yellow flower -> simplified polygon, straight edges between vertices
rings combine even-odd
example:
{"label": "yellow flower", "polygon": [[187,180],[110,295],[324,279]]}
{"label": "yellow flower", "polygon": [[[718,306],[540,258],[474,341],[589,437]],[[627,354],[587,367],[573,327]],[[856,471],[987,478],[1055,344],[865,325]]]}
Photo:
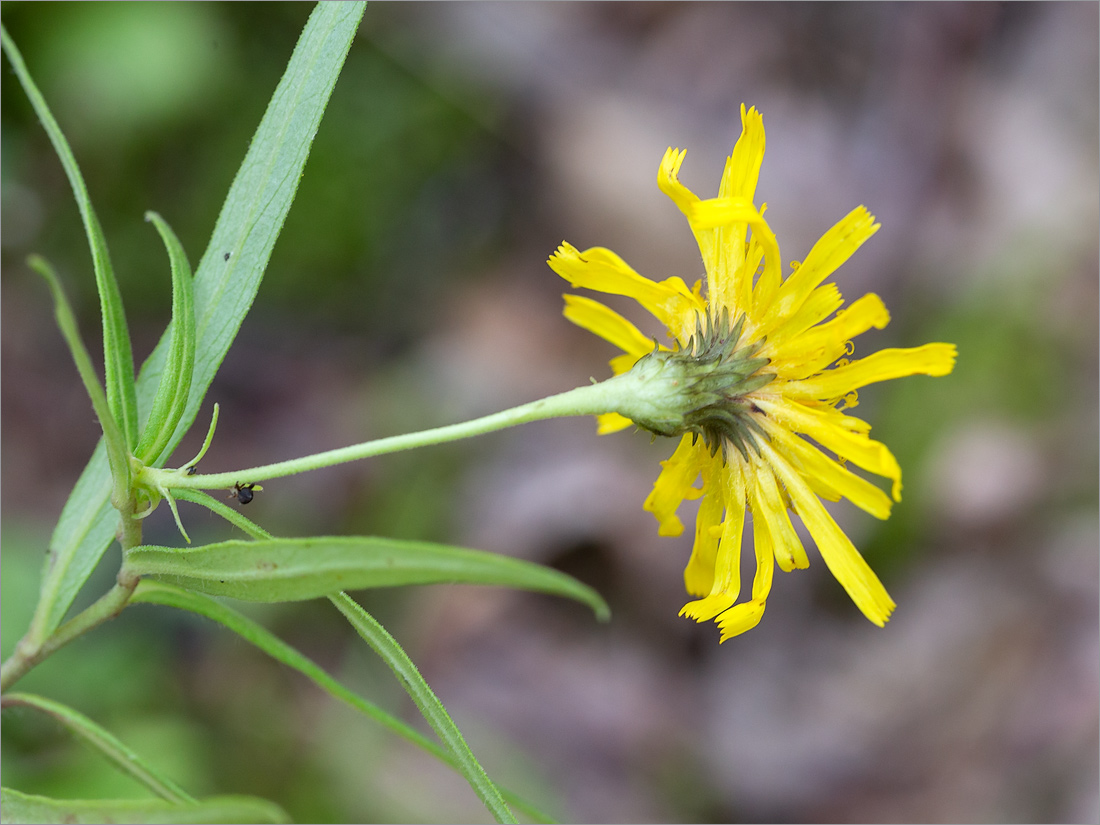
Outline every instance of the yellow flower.
{"label": "yellow flower", "polygon": [[[693,549],[684,574],[687,592],[699,598],[684,605],[680,615],[718,622],[722,642],[757,625],[772,584],[775,563],[784,571],[808,567],[807,553],[788,516],[792,510],[802,521],[831,572],[871,622],[883,627],[896,606],[880,581],[820,501],[844,498],[880,519],[890,516],[891,496],[847,468],[847,463],[892,480],[892,499],[900,501],[901,471],[886,445],[869,438],[870,425],[842,411],[857,404],[856,389],[871,383],[916,374],[943,376],[953,369],[956,347],[940,342],[909,349],[886,349],[851,362],[852,337],[887,324],[890,316],[879,297],[869,293],[843,310],[839,288],[825,281],[880,226],[863,206],[857,207],[826,233],[784,279],[777,241],[753,199],[766,144],[761,114],[741,106],[742,134],[726,164],[717,198],[701,200],[677,180],[685,152],[669,148],[660,165],[657,183],[686,217],[701,251],[706,277],[705,298],[700,282],[691,289],[677,276],[656,282],[639,275],[612,251],[597,247],[581,252],[564,242],[549,260],[551,268],[575,287],[632,297],[667,326],[673,345],[656,347],[631,322],[594,299],[566,294],[564,316],[625,351],[610,362],[615,374],[660,363],[683,371],[681,406],[686,412],[659,420],[634,420],[614,412],[599,416],[599,433],[610,433],[635,423],[663,435],[680,435],[679,445],[667,461],[643,507],[658,519],[660,536],[679,536],[684,528],[676,513],[683,500],[700,498]],[[740,557],[746,512],[750,513],[757,568],[749,598],[741,602]]]}

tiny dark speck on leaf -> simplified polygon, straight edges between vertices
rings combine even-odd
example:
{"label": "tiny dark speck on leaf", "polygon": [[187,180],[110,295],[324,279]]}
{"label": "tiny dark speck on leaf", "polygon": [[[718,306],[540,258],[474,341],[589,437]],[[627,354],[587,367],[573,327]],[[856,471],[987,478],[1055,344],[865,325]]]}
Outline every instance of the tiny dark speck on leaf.
{"label": "tiny dark speck on leaf", "polygon": [[230,257],[230,252],[225,252],[223,258],[224,261],[228,261]]}

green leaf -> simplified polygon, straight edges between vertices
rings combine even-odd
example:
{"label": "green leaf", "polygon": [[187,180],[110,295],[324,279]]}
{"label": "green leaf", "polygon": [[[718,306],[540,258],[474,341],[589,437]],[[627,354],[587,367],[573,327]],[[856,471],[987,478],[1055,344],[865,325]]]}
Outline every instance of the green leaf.
{"label": "green leaf", "polygon": [[333,604],[340,610],[357,632],[388,665],[425,718],[454,755],[459,764],[459,769],[487,808],[499,823],[515,823],[516,819],[505,803],[499,791],[470,750],[457,726],[409,657],[391,635],[369,614],[344,592],[331,597]]}
{"label": "green leaf", "polygon": [[169,255],[172,277],[172,292],[173,296],[172,319],[167,333],[169,337],[168,353],[150,413],[135,451],[136,457],[145,462],[158,457],[170,440],[187,404],[195,364],[195,321],[192,272],[185,252],[177,237],[165,221],[156,212],[146,212],[146,219],[153,222],[161,236]]}
{"label": "green leaf", "polygon": [[[161,467],[194,419],[212,379],[253,300],[283,222],[293,199],[311,144],[363,12],[363,3],[319,3],[314,9],[256,133],[219,216],[210,244],[195,273],[196,356],[190,396],[183,414],[162,454],[152,462]],[[112,540],[118,520],[109,504],[110,478],[102,443],[86,466],[64,508],[51,539],[39,605],[27,641],[38,645],[57,628],[78,592]],[[136,388],[139,410],[150,410],[167,357],[167,334],[141,368]]]}
{"label": "green leaf", "polygon": [[59,126],[30,75],[19,51],[5,29],[0,25],[3,47],[63,166],[74,194],[85,228],[92,256],[102,315],[106,392],[109,408],[124,436],[128,448],[137,442],[137,408],[132,350],[121,295],[112,267],[106,241],[75,158]]}
{"label": "green leaf", "polygon": [[237,796],[218,796],[187,804],[175,804],[160,800],[61,800],[27,794],[3,787],[0,791],[0,823],[64,823],[75,825],[106,823],[283,823],[291,821],[289,815],[273,802],[255,797]]}
{"label": "green leaf", "polygon": [[31,694],[17,693],[7,693],[2,698],[3,707],[18,705],[29,707],[48,714],[68,728],[93,748],[101,753],[119,769],[147,787],[151,791],[171,803],[192,803],[197,801],[168,778],[161,775],[112,734],[82,714],[55,701]]}
{"label": "green leaf", "polygon": [[[139,584],[129,603],[158,604],[196,613],[221,624],[281,663],[300,672],[322,689],[453,768],[459,769],[459,762],[450,752],[389,713],[347,688],[294,648],[288,645],[262,626],[233,609],[207,596],[170,585],[146,579]],[[534,821],[548,823],[553,821],[543,812],[514,792],[501,787],[500,792],[510,804]]]}
{"label": "green leaf", "polygon": [[347,590],[438,583],[462,583],[505,586],[554,594],[587,603],[602,620],[610,614],[605,603],[593,589],[560,572],[533,563],[497,554],[437,544],[376,537],[312,537],[249,541],[233,540],[184,549],[144,545],[128,551],[124,563],[124,574],[149,577],[207,594],[260,602],[280,602],[310,599]]}
{"label": "green leaf", "polygon": [[98,379],[90,356],[80,336],[76,319],[58,278],[50,264],[42,256],[33,255],[28,258],[28,265],[45,279],[53,295],[56,321],[69,349],[101,425],[108,450],[110,470],[117,488],[124,493],[129,489],[130,475],[128,446],[123,435],[110,411],[108,400]]}

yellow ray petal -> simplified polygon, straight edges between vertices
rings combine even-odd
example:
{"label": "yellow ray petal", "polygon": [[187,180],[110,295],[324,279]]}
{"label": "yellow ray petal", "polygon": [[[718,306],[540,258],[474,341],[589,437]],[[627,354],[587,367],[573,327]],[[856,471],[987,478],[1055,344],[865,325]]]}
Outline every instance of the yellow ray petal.
{"label": "yellow ray petal", "polygon": [[660,190],[668,196],[684,214],[688,215],[694,203],[698,201],[698,197],[679,181],[678,174],[686,155],[686,150],[669,147],[666,151],[659,166],[657,182]]}
{"label": "yellow ray petal", "polygon": [[815,289],[797,312],[777,328],[770,330],[754,325],[754,337],[758,338],[766,334],[768,345],[773,347],[780,346],[787,341],[795,340],[812,327],[821,322],[843,305],[843,299],[838,287],[832,282]]}
{"label": "yellow ray petal", "polygon": [[753,527],[755,552],[757,565],[753,585],[751,601],[736,605],[718,616],[716,620],[721,633],[720,643],[741,634],[755,627],[761,619],[773,581],[775,557],[774,548],[769,522],[756,516],[763,506],[754,489],[755,485],[749,485],[750,501],[754,514]]}
{"label": "yellow ray petal", "polygon": [[693,549],[684,573],[685,587],[689,594],[701,596],[706,595],[711,591],[715,573],[715,561],[721,534],[722,517],[724,506],[720,482],[721,458],[713,459],[701,444],[695,448],[705,461],[702,468],[704,494],[697,514]]}
{"label": "yellow ray petal", "polygon": [[867,357],[822,373],[811,378],[787,383],[783,392],[790,398],[823,400],[839,398],[863,386],[873,383],[916,374],[935,376],[947,375],[952,371],[957,354],[955,344],[932,343],[913,348],[881,350]]}
{"label": "yellow ray petal", "polygon": [[773,579],[775,561],[778,555],[776,551],[778,541],[786,541],[786,537],[774,535],[774,528],[783,523],[790,529],[790,523],[785,510],[781,514],[781,520],[767,517],[758,518],[757,514],[770,508],[760,495],[762,490],[761,479],[765,477],[774,486],[774,478],[770,471],[758,475],[748,489],[750,505],[754,513],[753,526],[754,543],[757,566],[752,588],[752,600],[763,603],[769,595]]}
{"label": "yellow ray petal", "polygon": [[688,219],[690,227],[697,242],[707,275],[708,295],[714,296],[714,276],[718,269],[718,259],[721,252],[716,231],[710,227],[697,227],[692,219],[693,211],[700,199],[679,181],[678,174],[687,152],[669,147],[666,151],[658,170],[658,186],[676,205]]}
{"label": "yellow ray petal", "polygon": [[783,324],[775,330],[760,353],[764,357],[768,357],[780,376],[790,379],[797,379],[812,375],[829,365],[846,351],[847,342],[873,327],[883,329],[890,320],[889,313],[880,298],[873,294],[866,294],[839,313],[835,317],[792,338],[783,334]]}
{"label": "yellow ray petal", "polygon": [[563,296],[565,303],[564,316],[573,323],[603,338],[626,352],[640,357],[654,349],[654,341],[646,337],[636,326],[621,315],[603,304],[584,296],[568,294]]}
{"label": "yellow ray petal", "polygon": [[717,617],[716,622],[721,632],[720,643],[751,630],[757,626],[765,609],[765,602],[754,599],[732,607]]}
{"label": "yellow ray petal", "polygon": [[823,559],[833,575],[868,619],[880,627],[884,626],[896,606],[876,575],[796,471],[766,442],[761,442],[761,451],[768,459],[788,492],[793,506],[813,538]]}
{"label": "yellow ray petal", "polygon": [[772,471],[765,462],[757,460],[754,470],[754,483],[752,487],[754,498],[752,502],[754,525],[758,521],[767,525],[768,533],[775,558],[781,569],[786,572],[796,569],[805,569],[810,565],[801,540],[791,524],[786,505]]}
{"label": "yellow ray petal", "polygon": [[[728,309],[731,319],[751,310],[751,292],[753,277],[763,249],[756,242],[750,247],[746,242],[749,224],[742,220],[714,228],[714,270],[708,270],[708,296],[713,313],[723,308]],[[765,135],[761,115],[755,108],[748,109],[742,104],[741,109],[742,131],[732,153],[727,159],[718,193],[719,198],[739,198],[751,203],[754,197],[765,147]]]}
{"label": "yellow ray petal", "polygon": [[632,297],[665,324],[675,336],[680,337],[685,318],[693,317],[693,311],[705,311],[705,303],[690,291],[680,278],[672,277],[660,282],[653,281],[638,274],[617,255],[608,249],[595,246],[582,252],[564,241],[547,262],[551,268],[575,287]]}
{"label": "yellow ray petal", "polygon": [[725,508],[725,516],[713,566],[713,579],[708,595],[702,599],[688,603],[681,610],[679,614],[700,621],[708,620],[731,607],[737,600],[740,590],[740,557],[746,505],[744,471],[740,461],[731,456],[728,465],[719,469],[717,481],[723,488],[710,493],[707,498],[722,500]]}
{"label": "yellow ray petal", "polygon": [[725,166],[719,191],[719,197],[742,197],[752,201],[754,197],[756,187],[765,150],[765,132],[761,114],[754,107],[747,109],[743,103],[740,109],[742,125],[742,132]]}
{"label": "yellow ray petal", "polygon": [[[763,216],[762,211],[758,211],[751,201],[742,197],[728,197],[699,200],[692,204],[688,217],[693,230],[698,233],[711,228],[745,223],[751,228],[754,239],[763,250],[764,268],[757,285],[773,283],[778,286],[781,276],[781,258],[776,238]],[[731,272],[722,272],[721,282],[711,284],[708,278],[708,293],[723,302],[733,303],[741,293],[740,279],[735,279]],[[760,313],[755,304],[755,295],[753,313]]]}
{"label": "yellow ray petal", "polygon": [[632,426],[635,426],[633,421],[617,413],[605,413],[597,416],[597,421],[598,425],[597,434],[602,435],[617,432]]}
{"label": "yellow ray petal", "polygon": [[659,522],[658,534],[662,536],[679,536],[683,530],[683,525],[676,513],[683,500],[698,498],[704,493],[693,485],[701,472],[707,456],[703,445],[693,445],[691,435],[684,435],[671,457],[662,463],[662,469],[643,505],[643,509],[652,513]]}
{"label": "yellow ray petal", "polygon": [[614,374],[619,375],[629,371],[637,362],[641,356],[631,353],[624,353],[609,360],[609,364]]}
{"label": "yellow ray petal", "polygon": [[860,205],[825,233],[813,247],[803,262],[780,287],[775,301],[766,314],[762,326],[766,330],[776,326],[779,321],[792,315],[799,309],[813,290],[819,285],[852,255],[856,249],[876,232],[880,225],[873,222],[875,217]]}
{"label": "yellow ray petal", "polygon": [[900,501],[901,481],[901,471],[897,461],[885,445],[869,438],[853,421],[866,427],[865,423],[841,413],[830,407],[812,407],[784,398],[760,396],[753,400],[772,419],[796,432],[804,433],[839,456],[870,472],[889,478],[893,481],[892,495],[895,501]]}
{"label": "yellow ray petal", "polygon": [[858,476],[821,452],[806,441],[783,427],[764,419],[763,425],[771,437],[773,446],[785,456],[811,484],[814,479],[821,481],[830,489],[872,515],[880,519],[888,519],[892,506],[890,498],[874,484]]}

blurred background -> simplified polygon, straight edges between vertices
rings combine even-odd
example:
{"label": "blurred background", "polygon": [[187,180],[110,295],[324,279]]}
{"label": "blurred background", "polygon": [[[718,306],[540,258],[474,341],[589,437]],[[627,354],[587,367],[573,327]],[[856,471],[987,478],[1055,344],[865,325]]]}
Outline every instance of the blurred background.
{"label": "blurred background", "polygon": [[[859,412],[901,460],[905,498],[884,524],[845,504],[832,509],[900,605],[885,631],[868,624],[811,550],[811,569],[779,577],[760,627],[719,647],[716,627],[677,618],[691,537],[661,538],[641,505],[673,443],[627,432],[598,438],[590,418],[555,421],[267,484],[247,513],[276,534],[362,533],[451,542],[551,564],[600,589],[614,613],[602,626],[577,605],[532,594],[456,586],[358,594],[415,659],[490,772],[568,821],[1096,822],[1098,815],[1098,737],[1098,8],[1095,3],[743,4],[537,3],[371,4],[334,94],[259,297],[174,464],[195,453],[216,400],[222,423],[202,469],[214,473],[480,415],[607,376],[614,348],[561,318],[563,283],[544,263],[559,242],[611,247],[649,278],[703,275],[687,223],[656,186],[656,168],[667,145],[688,149],[681,179],[701,196],[713,196],[745,102],[762,110],[769,143],[758,190],[786,261],[803,258],[816,239],[854,206],[865,203],[883,227],[834,277],[848,301],[874,290],[892,310],[891,326],[858,339],[856,353],[941,340],[958,343],[959,365],[949,378],[910,378],[861,391]],[[159,210],[198,262],[232,178],[310,11],[308,3],[3,3],[2,17],[72,144],[112,248],[140,364],[164,330],[170,306],[167,257],[143,210]],[[461,779],[226,632],[188,615],[141,606],[67,648],[19,683],[92,715],[196,794],[253,793],[276,799],[299,821],[482,821],[487,814]],[[54,322],[46,289],[23,263],[30,252],[44,253],[60,270],[93,352],[99,349],[98,308],[83,229],[63,172],[6,62],[2,74],[2,623],[4,656],[23,633],[37,594],[39,567],[53,523],[97,439],[97,426]],[[47,721],[22,711],[4,711],[3,784],[60,797],[132,796],[144,792]],[[424,729],[398,685],[326,602],[248,610],[354,688]],[[195,541],[233,537],[236,532],[199,508],[180,506]],[[180,544],[165,507],[147,522],[148,542]],[[106,590],[120,561],[112,549],[89,589]]]}

